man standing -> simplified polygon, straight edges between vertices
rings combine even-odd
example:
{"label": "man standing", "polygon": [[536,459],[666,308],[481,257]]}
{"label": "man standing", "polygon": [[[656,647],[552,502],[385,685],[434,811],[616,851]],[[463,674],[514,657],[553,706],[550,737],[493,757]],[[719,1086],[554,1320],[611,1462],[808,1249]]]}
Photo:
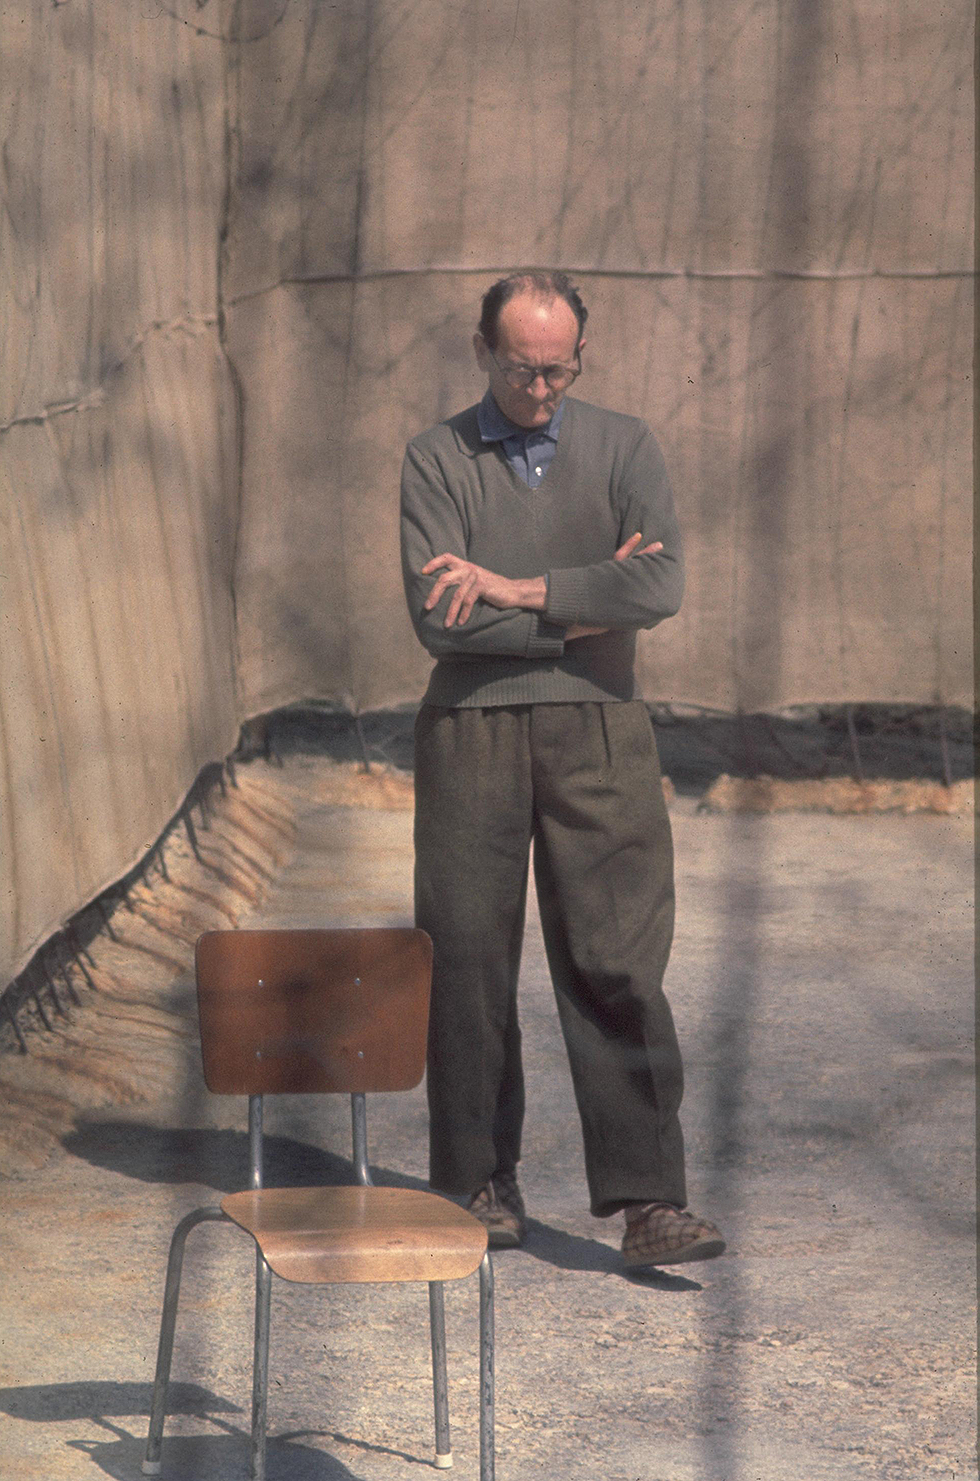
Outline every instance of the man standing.
{"label": "man standing", "polygon": [[684,1154],[679,1118],[683,1071],[671,1014],[661,986],[674,927],[672,845],[652,729],[633,676],[636,633],[677,612],[683,585],[681,551],[669,484],[659,449],[644,422],[564,396],[581,369],[586,309],[564,273],[527,271],[500,280],[485,295],[473,347],[490,384],[483,400],[409,443],[402,479],[402,556],[408,606],[420,641],[437,660],[416,725],[416,921],[434,940],[434,964],[428,1063],[431,1183],[444,1192],[465,1195],[496,1246],[520,1244],[526,1217],[516,1178],[525,1103],[516,998],[531,843],[545,945],[581,1118],[592,1213],[601,1217],[625,1211],[624,1259],[630,1268],[707,1258],[725,1249],[718,1229],[685,1210]]}

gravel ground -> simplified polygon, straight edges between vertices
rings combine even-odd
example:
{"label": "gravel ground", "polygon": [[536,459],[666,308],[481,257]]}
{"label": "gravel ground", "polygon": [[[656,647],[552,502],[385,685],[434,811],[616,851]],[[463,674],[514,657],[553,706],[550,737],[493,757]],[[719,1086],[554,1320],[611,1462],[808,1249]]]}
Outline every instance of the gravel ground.
{"label": "gravel ground", "polygon": [[[956,816],[706,815],[684,796],[671,805],[678,859],[679,927],[668,983],[686,1059],[690,1202],[723,1226],[730,1249],[722,1259],[644,1280],[624,1278],[618,1261],[619,1223],[589,1216],[574,1106],[534,911],[528,928],[522,994],[529,1104],[522,1179],[532,1219],[527,1248],[498,1255],[498,1476],[533,1481],[764,1481],[975,1477],[975,1315],[972,997],[972,821]],[[189,965],[195,934],[213,924],[405,923],[410,917],[411,811],[337,806],[336,767],[298,754],[278,768],[252,762],[202,838],[203,866],[175,834],[168,846],[168,880],[140,887],[91,949],[93,983],[68,1019],[28,1032],[31,1054],[0,1053],[0,1077],[9,1111],[3,1137],[0,1377],[0,1475],[7,1481],[139,1476],[167,1241],[180,1213],[241,1183],[246,1152],[241,1103],[208,1098],[199,1079]],[[274,1287],[269,1481],[378,1481],[425,1474],[432,1452],[425,1292],[415,1287],[307,1290],[278,1283]],[[198,1230],[189,1243],[163,1473],[177,1481],[232,1481],[247,1475],[251,1250],[243,1236],[226,1228]],[[271,1119],[271,1182],[349,1176],[346,1106],[294,1099]],[[447,1290],[456,1476],[476,1478],[476,1289],[470,1281]],[[427,1165],[422,1091],[378,1099],[369,1122],[378,1180],[420,1185]]]}

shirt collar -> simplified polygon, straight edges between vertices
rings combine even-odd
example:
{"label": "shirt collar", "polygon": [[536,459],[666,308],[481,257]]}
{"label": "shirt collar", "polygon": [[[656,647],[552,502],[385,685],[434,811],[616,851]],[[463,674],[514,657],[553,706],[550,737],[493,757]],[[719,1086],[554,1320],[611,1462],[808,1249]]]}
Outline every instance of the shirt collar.
{"label": "shirt collar", "polygon": [[514,437],[526,438],[532,435],[548,438],[557,443],[565,402],[563,397],[548,424],[535,428],[524,428],[512,422],[500,409],[489,387],[477,409],[479,431],[484,442],[502,441]]}

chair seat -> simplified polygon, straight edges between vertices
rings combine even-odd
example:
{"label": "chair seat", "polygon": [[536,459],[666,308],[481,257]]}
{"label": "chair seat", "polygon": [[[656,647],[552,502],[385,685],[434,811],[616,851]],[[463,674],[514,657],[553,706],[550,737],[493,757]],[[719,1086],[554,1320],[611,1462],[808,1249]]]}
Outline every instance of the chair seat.
{"label": "chair seat", "polygon": [[271,1270],[286,1280],[305,1283],[437,1281],[466,1277],[477,1269],[487,1249],[487,1231],[472,1215],[438,1194],[415,1190],[351,1186],[247,1190],[225,1196],[220,1207],[229,1218],[254,1236]]}

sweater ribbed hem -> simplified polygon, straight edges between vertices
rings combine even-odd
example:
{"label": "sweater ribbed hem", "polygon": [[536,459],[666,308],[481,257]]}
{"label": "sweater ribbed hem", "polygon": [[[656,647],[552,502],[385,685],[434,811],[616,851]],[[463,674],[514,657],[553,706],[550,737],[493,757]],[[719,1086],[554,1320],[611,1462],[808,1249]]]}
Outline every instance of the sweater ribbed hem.
{"label": "sweater ribbed hem", "polygon": [[478,663],[441,660],[434,669],[424,698],[424,703],[443,708],[479,708],[534,703],[625,702],[637,697],[632,667],[632,654],[628,649],[621,662],[597,666],[589,671],[580,664],[572,666],[567,659],[550,662],[539,659],[532,662],[511,659],[485,660]]}

